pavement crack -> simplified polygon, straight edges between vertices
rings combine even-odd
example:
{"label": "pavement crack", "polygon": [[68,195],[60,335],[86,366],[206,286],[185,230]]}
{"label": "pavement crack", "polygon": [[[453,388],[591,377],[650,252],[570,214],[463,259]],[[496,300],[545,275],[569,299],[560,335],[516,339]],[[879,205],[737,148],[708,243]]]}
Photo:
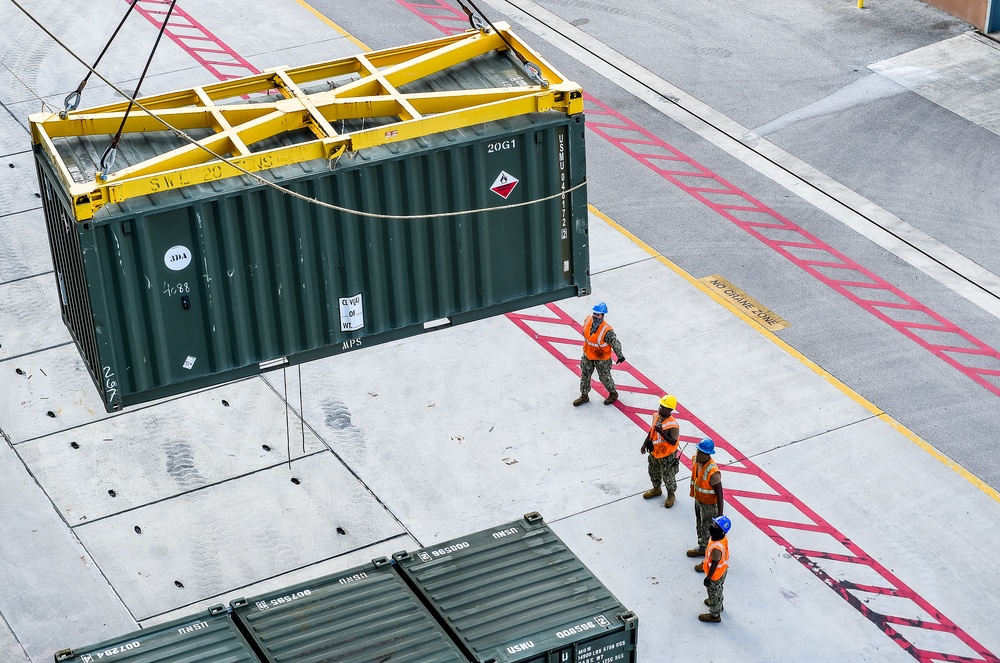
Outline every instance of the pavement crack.
{"label": "pavement crack", "polygon": [[[171,500],[200,493],[207,489],[234,482],[244,478],[280,467],[286,464],[286,459],[276,463],[255,469],[219,480],[194,487],[183,491],[135,505],[72,525],[66,524],[72,529],[82,528],[112,518]],[[319,450],[297,458],[299,460],[327,453],[327,450]]]}
{"label": "pavement crack", "polygon": [[742,455],[730,462],[719,464],[720,468],[739,464],[743,461],[757,458],[773,452],[816,439],[834,431],[842,430],[873,419],[877,419],[879,416],[874,414],[850,423],[828,429],[828,430],[784,443],[772,447],[749,455]]}
{"label": "pavement crack", "polygon": [[28,212],[37,211],[42,209],[42,206],[37,206],[11,212],[5,212],[0,214],[0,218],[14,216]]}
{"label": "pavement crack", "polygon": [[[303,427],[315,436],[334,457],[359,483],[369,494],[393,519],[404,531],[410,537],[417,542],[418,547],[423,547],[423,543],[419,539],[402,520],[347,461],[342,454],[337,451],[335,442],[343,440],[330,441],[313,425],[306,421],[302,413],[296,411],[281,392],[262,375],[258,376],[285,405],[289,409],[298,417]],[[364,443],[363,433],[355,426],[351,420],[349,408],[339,399],[334,398],[327,403],[332,409],[326,413],[325,425],[337,436],[339,431],[346,434],[348,443]]]}
{"label": "pavement crack", "polygon": [[234,593],[277,578],[299,572],[371,547],[384,544],[409,535],[405,532],[383,538],[360,547],[349,550],[283,571],[263,578],[255,579],[250,582],[207,596],[202,597],[183,605],[175,606],[167,610],[140,618],[135,621],[141,624],[198,604],[225,597]]}
{"label": "pavement crack", "polygon": [[7,357],[0,358],[0,363],[4,363],[13,361],[22,358],[37,354],[40,354],[55,349],[74,344],[72,340],[54,345]]}
{"label": "pavement crack", "polygon": [[656,257],[650,256],[642,259],[619,265],[604,270],[596,271],[592,271],[589,275],[594,276],[618,270],[653,260],[655,260]]}
{"label": "pavement crack", "polygon": [[1,612],[0,614],[0,621],[6,629],[11,635],[14,641],[24,654],[25,660],[30,660],[30,659],[24,646],[6,618]]}
{"label": "pavement crack", "polygon": [[[0,286],[1,286],[37,278],[41,276],[52,275],[54,270],[50,270],[45,272],[14,278],[7,281],[0,282]],[[3,215],[0,215],[0,218],[3,218]]]}

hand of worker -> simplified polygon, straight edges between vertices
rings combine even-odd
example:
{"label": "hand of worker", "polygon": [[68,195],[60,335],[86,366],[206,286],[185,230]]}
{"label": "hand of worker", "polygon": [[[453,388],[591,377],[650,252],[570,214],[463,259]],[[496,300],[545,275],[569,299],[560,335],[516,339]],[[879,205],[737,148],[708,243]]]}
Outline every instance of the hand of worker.
{"label": "hand of worker", "polygon": [[706,588],[710,586],[711,581],[709,577],[707,576],[706,576],[703,582],[703,584]]}
{"label": "hand of worker", "polygon": [[619,364],[625,362],[625,357],[623,356],[619,356],[617,362]]}

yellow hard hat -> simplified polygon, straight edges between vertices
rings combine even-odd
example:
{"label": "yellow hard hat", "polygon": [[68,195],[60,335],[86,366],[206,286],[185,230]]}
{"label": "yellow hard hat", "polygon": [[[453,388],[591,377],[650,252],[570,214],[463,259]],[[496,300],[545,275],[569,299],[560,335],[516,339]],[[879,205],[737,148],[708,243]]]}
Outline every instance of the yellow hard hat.
{"label": "yellow hard hat", "polygon": [[659,401],[659,405],[668,408],[672,409],[676,409],[677,404],[677,400],[675,396],[668,394],[662,397]]}

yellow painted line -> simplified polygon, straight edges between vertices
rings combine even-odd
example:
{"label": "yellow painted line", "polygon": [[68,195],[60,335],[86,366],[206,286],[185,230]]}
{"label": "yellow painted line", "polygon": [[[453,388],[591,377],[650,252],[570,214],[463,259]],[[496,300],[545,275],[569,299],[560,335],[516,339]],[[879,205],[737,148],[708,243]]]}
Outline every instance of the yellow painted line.
{"label": "yellow painted line", "polygon": [[296,0],[297,3],[343,36],[351,41],[365,52],[370,52],[372,49],[330,19],[322,13],[303,0]]}
{"label": "yellow painted line", "polygon": [[1000,503],[1000,493],[955,461],[908,429],[890,416],[778,337],[773,333],[746,316],[736,304],[713,288],[693,277],[626,229],[601,212],[592,205],[588,205],[590,212],[603,220],[653,257],[694,286],[728,309],[763,336],[805,365],[878,418],[891,426],[930,455],[996,501]]}
{"label": "yellow painted line", "polygon": [[895,420],[888,415],[883,413],[879,417],[939,461],[958,474],[995,500],[1000,502],[1000,493],[955,461],[940,451]]}
{"label": "yellow painted line", "polygon": [[730,301],[736,305],[736,309],[741,315],[773,332],[788,328],[791,324],[766,307],[737,286],[720,275],[716,274],[698,279],[698,280],[726,296]]}

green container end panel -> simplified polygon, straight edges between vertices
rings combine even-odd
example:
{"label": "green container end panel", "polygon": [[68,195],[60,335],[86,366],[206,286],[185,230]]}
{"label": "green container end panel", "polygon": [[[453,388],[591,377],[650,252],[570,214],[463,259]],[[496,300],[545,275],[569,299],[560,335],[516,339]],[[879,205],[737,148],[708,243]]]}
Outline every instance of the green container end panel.
{"label": "green container end panel", "polygon": [[468,663],[468,659],[393,569],[389,561],[382,557],[369,564],[262,596],[232,602],[233,613],[241,629],[255,645],[266,663],[372,663],[382,661],[396,663]]}
{"label": "green container end panel", "polygon": [[515,522],[410,553],[396,553],[397,568],[477,662],[572,663],[635,663],[638,621],[544,523],[536,512]]}
{"label": "green container end panel", "polygon": [[107,661],[118,663],[261,663],[259,659],[237,628],[235,623],[224,606],[218,605],[203,613],[176,620],[93,645],[57,652],[53,659],[58,663],[97,663]]}
{"label": "green container end panel", "polygon": [[[590,292],[583,116],[537,113],[367,151],[333,164],[311,162],[268,172],[294,192],[351,210],[386,215],[437,215],[426,218],[378,218],[318,206],[242,178],[214,187],[198,185],[104,207],[91,222],[72,223],[69,202],[43,152],[35,152],[63,317],[99,390],[107,411],[252,375],[274,367],[293,364]],[[452,211],[486,210],[449,216]]]}

